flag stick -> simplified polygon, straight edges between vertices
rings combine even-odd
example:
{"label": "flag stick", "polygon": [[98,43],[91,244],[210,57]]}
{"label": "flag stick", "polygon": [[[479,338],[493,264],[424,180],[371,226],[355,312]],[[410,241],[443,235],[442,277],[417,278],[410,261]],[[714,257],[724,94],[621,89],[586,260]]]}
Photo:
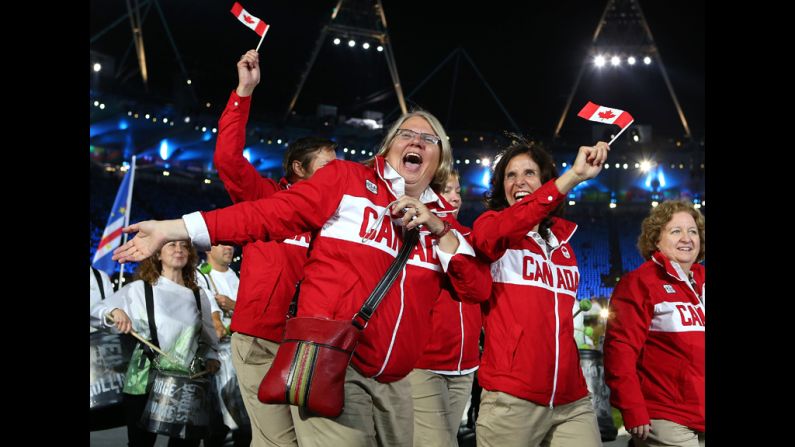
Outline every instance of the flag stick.
{"label": "flag stick", "polygon": [[635,121],[633,120],[632,120],[623,128],[621,130],[617,135],[614,136],[608,144],[609,147],[621,134],[622,133]]}
{"label": "flag stick", "polygon": [[[129,219],[131,212],[131,202],[132,194],[134,183],[134,179],[136,163],[136,156],[134,155],[132,156],[130,185],[126,202],[126,207],[124,221],[124,227],[129,226]],[[123,285],[124,271],[125,265],[123,262],[120,266],[120,270],[118,288],[120,289]],[[127,242],[128,233],[123,233],[121,246]]]}
{"label": "flag stick", "polygon": [[260,41],[255,50],[256,51],[258,52],[261,45],[264,39],[264,38],[268,31],[270,27],[270,25],[266,27],[264,31]]}
{"label": "flag stick", "polygon": [[[144,338],[138,333],[134,330],[130,329],[130,335],[131,335],[146,345],[159,354],[167,358],[173,362],[178,363],[176,359],[164,352],[155,345],[148,340]],[[107,314],[105,317],[107,322],[115,325],[115,320],[111,314]]]}

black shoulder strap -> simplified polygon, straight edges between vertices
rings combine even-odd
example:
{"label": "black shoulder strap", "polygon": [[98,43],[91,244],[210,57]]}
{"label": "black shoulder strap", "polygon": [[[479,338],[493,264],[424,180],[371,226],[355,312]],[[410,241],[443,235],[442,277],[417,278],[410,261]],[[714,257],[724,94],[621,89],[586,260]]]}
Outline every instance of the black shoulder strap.
{"label": "black shoulder strap", "polygon": [[202,270],[197,269],[196,271],[200,274],[203,279],[204,279],[208,289],[212,290],[208,279],[206,275],[205,274],[200,271]]}
{"label": "black shoulder strap", "polygon": [[194,294],[197,307],[199,314],[199,319],[201,322],[202,318],[202,309],[200,299],[200,292],[198,286],[193,292]]}
{"label": "black shoulder strap", "polygon": [[104,301],[105,297],[104,289],[101,276],[98,270],[92,266],[91,267],[99,287],[102,301],[103,299]]}
{"label": "black shoulder strap", "polygon": [[[204,324],[202,316],[202,308],[200,298],[200,290],[198,286],[193,292],[194,294],[197,307],[199,315],[200,331],[198,338],[198,345],[197,354],[206,352],[207,344],[202,337],[203,329],[200,328]],[[193,363],[191,363],[191,368],[193,367]]]}
{"label": "black shoulder strap", "polygon": [[419,239],[419,232],[416,228],[408,231],[405,238],[402,246],[397,256],[390,265],[385,274],[376,286],[373,291],[357,313],[353,319],[353,324],[360,329],[363,329],[395,280],[398,274],[402,269],[406,263],[411,252]]}
{"label": "black shoulder strap", "polygon": [[147,315],[150,332],[151,343],[160,348],[157,333],[154,314],[153,289],[151,284],[144,280],[145,296]]}

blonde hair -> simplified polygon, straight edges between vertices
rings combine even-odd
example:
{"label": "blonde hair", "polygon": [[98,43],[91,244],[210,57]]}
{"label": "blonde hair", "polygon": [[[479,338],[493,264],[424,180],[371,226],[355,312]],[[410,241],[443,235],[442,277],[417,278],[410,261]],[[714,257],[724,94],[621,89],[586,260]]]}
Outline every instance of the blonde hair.
{"label": "blonde hair", "polygon": [[[452,170],[453,162],[452,149],[445,131],[442,125],[437,118],[428,112],[421,110],[415,110],[401,116],[391,127],[382,141],[376,155],[385,157],[398,130],[405,121],[413,117],[420,117],[426,120],[440,139],[441,151],[441,158],[433,178],[430,186],[435,190],[443,189]],[[374,162],[374,158],[370,158],[363,163],[369,166],[373,166]]]}

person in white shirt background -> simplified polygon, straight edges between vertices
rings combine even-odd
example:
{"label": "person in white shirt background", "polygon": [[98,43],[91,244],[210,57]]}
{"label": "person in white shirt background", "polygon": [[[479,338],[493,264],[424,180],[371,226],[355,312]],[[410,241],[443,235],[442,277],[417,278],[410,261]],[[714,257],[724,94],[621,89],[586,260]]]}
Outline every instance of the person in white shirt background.
{"label": "person in white shirt background", "polygon": [[[234,246],[218,244],[213,246],[206,253],[206,263],[212,269],[200,268],[198,282],[208,296],[215,297],[213,304],[213,318],[216,330],[220,337],[219,350],[219,359],[221,366],[219,373],[214,376],[220,404],[225,430],[205,440],[205,446],[210,447],[222,447],[227,434],[231,429],[235,446],[248,446],[251,441],[250,422],[241,427],[233,416],[242,413],[245,417],[243,422],[249,422],[241,398],[231,403],[228,395],[226,400],[224,394],[228,394],[233,391],[236,397],[238,395],[236,373],[231,357],[230,326],[232,313],[235,307],[239,283],[239,278],[237,274],[230,266],[234,256]],[[228,408],[227,404],[236,405],[233,409]]]}
{"label": "person in white shirt background", "polygon": [[[152,287],[154,324],[159,348],[167,354],[168,358],[158,357],[159,369],[173,370],[183,372],[188,371],[203,342],[209,348],[205,354],[206,369],[213,374],[221,367],[217,359],[218,340],[212,324],[210,302],[205,292],[198,286],[194,269],[198,259],[197,251],[186,241],[174,241],[166,244],[152,256],[141,261],[134,274],[134,280],[109,297],[94,304],[90,310],[90,316],[99,319],[104,328],[115,327],[119,332],[128,333],[133,330],[146,339],[153,340],[155,334],[151,334],[145,296],[147,285]],[[149,378],[152,364],[139,343],[134,352],[126,373],[123,394],[129,445],[134,446],[153,446],[157,435],[145,430],[138,425],[147,403],[151,380]],[[200,439],[184,440],[172,437],[168,446],[198,446]]]}

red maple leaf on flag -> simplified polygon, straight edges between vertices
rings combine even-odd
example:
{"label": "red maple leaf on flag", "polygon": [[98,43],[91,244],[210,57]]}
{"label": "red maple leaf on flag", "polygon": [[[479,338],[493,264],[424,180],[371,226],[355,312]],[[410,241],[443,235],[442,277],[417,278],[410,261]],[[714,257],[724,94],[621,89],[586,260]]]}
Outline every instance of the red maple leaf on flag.
{"label": "red maple leaf on flag", "polygon": [[244,15],[243,18],[244,19],[246,23],[253,24],[254,22],[254,21],[250,16],[246,15]]}
{"label": "red maple leaf on flag", "polygon": [[598,114],[600,118],[605,119],[610,119],[615,117],[615,116],[611,110],[607,110],[603,112],[601,112]]}

